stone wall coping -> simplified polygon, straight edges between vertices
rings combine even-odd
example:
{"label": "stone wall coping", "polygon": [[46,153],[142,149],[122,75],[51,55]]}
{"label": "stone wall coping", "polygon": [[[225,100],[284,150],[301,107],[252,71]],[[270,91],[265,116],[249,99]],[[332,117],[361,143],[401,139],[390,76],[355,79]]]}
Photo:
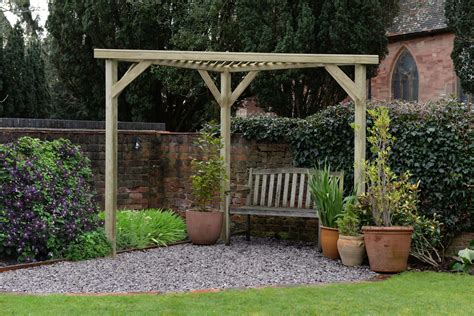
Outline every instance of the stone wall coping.
{"label": "stone wall coping", "polygon": [[[102,129],[69,129],[47,128],[36,128],[14,127],[0,127],[0,132],[4,132],[23,133],[28,132],[32,133],[51,134],[104,134],[106,130]],[[194,136],[198,134],[198,132],[175,132],[169,131],[147,130],[118,130],[118,134],[128,134],[159,135],[174,135],[178,136],[182,135],[184,136],[188,135],[190,136]],[[231,135],[243,135],[240,133],[234,133]]]}

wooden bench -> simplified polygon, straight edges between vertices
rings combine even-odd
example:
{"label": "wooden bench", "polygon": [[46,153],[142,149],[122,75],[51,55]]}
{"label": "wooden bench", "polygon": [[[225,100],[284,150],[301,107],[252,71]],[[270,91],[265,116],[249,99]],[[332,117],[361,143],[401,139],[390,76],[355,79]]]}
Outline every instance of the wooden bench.
{"label": "wooden bench", "polygon": [[[251,226],[250,215],[267,216],[289,217],[312,218],[318,218],[318,216],[312,196],[309,189],[308,182],[314,170],[305,168],[277,168],[275,169],[250,169],[247,187],[240,191],[247,191],[246,205],[239,207],[230,207],[230,214],[247,215],[247,222],[246,239],[250,241],[250,232]],[[339,177],[341,189],[343,188],[344,172],[333,172],[332,176]],[[320,234],[318,232],[318,248]]]}

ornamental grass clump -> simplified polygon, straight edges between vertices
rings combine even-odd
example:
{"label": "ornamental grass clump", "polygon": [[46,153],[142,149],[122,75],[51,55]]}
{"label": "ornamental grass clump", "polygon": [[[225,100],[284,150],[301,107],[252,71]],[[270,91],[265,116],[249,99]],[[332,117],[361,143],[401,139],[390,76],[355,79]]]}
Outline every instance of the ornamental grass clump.
{"label": "ornamental grass clump", "polygon": [[70,141],[62,139],[51,141],[44,141],[28,137],[22,137],[13,143],[0,146],[0,256],[7,257],[27,262],[63,256],[70,243],[76,240],[83,233],[96,230],[102,224],[98,216],[98,208],[93,199],[94,194],[90,161],[83,155],[78,146],[74,146]]}
{"label": "ornamental grass clump", "polygon": [[196,211],[207,211],[211,205],[213,198],[220,192],[222,192],[224,181],[226,180],[225,165],[223,158],[220,155],[220,151],[223,147],[222,139],[219,135],[219,130],[217,125],[211,123],[205,125],[199,134],[196,144],[202,153],[203,159],[193,159],[191,163],[193,174],[191,177],[192,189],[192,193],[195,199],[195,203],[197,207]]}
{"label": "ornamental grass clump", "polygon": [[117,212],[117,247],[121,250],[136,248],[143,248],[155,245],[161,245],[165,246],[171,243],[183,240],[186,236],[186,232],[184,220],[180,216],[173,212],[159,209],[147,209],[143,210],[122,210]]}

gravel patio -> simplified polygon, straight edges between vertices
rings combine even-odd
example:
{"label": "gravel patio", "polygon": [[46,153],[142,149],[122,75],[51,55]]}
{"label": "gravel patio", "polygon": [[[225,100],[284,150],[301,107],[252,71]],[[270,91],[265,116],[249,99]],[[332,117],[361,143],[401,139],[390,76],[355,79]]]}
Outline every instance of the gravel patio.
{"label": "gravel patio", "polygon": [[63,262],[51,265],[0,273],[0,291],[5,292],[38,293],[92,293],[115,292],[144,292],[148,291],[171,292],[207,289],[241,288],[278,285],[313,284],[358,281],[370,279],[377,275],[365,267],[346,267],[339,262],[322,257],[315,246],[304,243],[262,238],[252,238],[251,242],[246,242],[243,238],[235,237],[230,247],[222,244],[211,246],[198,246],[187,244],[141,251],[119,254],[116,259],[106,258],[77,262]]}

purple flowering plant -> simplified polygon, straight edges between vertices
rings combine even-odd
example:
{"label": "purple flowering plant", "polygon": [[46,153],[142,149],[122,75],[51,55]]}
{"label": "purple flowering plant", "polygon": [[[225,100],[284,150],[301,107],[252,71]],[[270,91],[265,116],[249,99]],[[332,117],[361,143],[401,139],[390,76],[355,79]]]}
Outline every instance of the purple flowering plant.
{"label": "purple flowering plant", "polygon": [[12,143],[0,146],[0,256],[12,258],[25,262],[61,257],[66,252],[69,245],[85,232],[95,231],[102,223],[98,215],[99,210],[94,199],[94,190],[92,180],[92,172],[89,159],[83,155],[79,147],[74,145],[68,140],[61,139],[50,141],[44,141],[28,137],[23,137]]}

